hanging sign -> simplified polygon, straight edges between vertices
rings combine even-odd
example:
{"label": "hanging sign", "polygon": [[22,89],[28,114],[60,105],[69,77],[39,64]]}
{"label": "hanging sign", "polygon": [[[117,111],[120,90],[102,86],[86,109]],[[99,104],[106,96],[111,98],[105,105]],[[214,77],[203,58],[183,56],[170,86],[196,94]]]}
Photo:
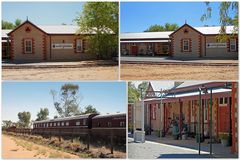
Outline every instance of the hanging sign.
{"label": "hanging sign", "polygon": [[71,43],[53,43],[52,45],[52,49],[73,49],[73,44]]}
{"label": "hanging sign", "polygon": [[227,46],[227,44],[225,43],[206,43],[206,48],[226,48]]}

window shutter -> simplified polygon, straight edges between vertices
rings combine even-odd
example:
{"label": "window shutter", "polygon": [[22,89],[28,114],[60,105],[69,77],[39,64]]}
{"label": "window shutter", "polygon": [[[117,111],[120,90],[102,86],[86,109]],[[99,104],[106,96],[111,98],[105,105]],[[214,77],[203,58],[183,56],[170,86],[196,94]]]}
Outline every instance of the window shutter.
{"label": "window shutter", "polygon": [[82,41],[83,48],[82,50],[83,54],[85,52],[86,44],[86,40],[84,38]]}
{"label": "window shutter", "polygon": [[183,40],[182,38],[180,43],[181,47],[181,52],[183,52]]}
{"label": "window shutter", "polygon": [[74,46],[73,44],[74,48],[74,52],[77,53],[76,50],[76,44],[77,46],[76,41],[76,37],[74,40]]}
{"label": "window shutter", "polygon": [[22,42],[22,54],[25,54],[25,44],[24,43],[25,39],[23,37]]}
{"label": "window shutter", "polygon": [[35,41],[32,37],[32,54],[36,53],[35,52]]}
{"label": "window shutter", "polygon": [[236,50],[238,53],[238,38],[236,36]]}
{"label": "window shutter", "polygon": [[228,37],[227,42],[227,51],[230,52],[230,39]]}
{"label": "window shutter", "polygon": [[192,52],[192,39],[190,37],[189,42],[189,52]]}

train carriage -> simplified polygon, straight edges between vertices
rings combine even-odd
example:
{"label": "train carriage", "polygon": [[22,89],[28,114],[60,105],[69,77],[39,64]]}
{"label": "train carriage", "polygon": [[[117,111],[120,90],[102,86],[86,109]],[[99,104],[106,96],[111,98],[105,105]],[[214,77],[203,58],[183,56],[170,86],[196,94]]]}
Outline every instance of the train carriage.
{"label": "train carriage", "polygon": [[94,117],[93,116],[92,123],[92,128],[121,128],[125,128],[126,126],[126,114],[124,113],[118,113],[114,114],[100,115],[98,115]]}

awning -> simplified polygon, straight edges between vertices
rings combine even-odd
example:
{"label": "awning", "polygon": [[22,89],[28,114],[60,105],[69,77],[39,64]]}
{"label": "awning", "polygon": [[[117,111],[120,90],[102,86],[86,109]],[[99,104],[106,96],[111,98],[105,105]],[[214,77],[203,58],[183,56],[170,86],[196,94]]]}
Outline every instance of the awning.
{"label": "awning", "polygon": [[[199,91],[196,91],[192,92],[179,94],[175,94],[177,95],[162,98],[162,102],[164,103],[169,102],[176,102],[180,100],[198,100],[199,96]],[[230,89],[218,88],[220,89],[214,89],[212,90],[213,98],[215,97],[230,96],[232,90]],[[156,97],[156,98],[145,99],[144,102],[149,103],[161,102],[161,98]],[[210,89],[207,89],[208,93],[206,94],[203,93],[201,94],[203,99],[208,98],[210,98]]]}
{"label": "awning", "polygon": [[126,41],[121,41],[119,42],[126,43],[151,43],[156,42],[154,43],[158,42],[162,42],[162,43],[166,42],[170,42],[170,40],[137,40],[131,41],[133,40],[130,40]]}

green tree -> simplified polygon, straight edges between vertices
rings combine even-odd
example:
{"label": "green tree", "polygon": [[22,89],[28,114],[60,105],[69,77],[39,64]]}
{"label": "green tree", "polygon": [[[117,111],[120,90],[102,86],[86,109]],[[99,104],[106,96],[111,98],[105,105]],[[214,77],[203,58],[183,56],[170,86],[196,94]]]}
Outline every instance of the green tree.
{"label": "green tree", "polygon": [[14,24],[10,22],[2,20],[2,29],[14,29]]}
{"label": "green tree", "polygon": [[39,121],[48,119],[49,113],[49,112],[48,108],[41,108],[39,112],[37,113],[37,117],[36,121]]}
{"label": "green tree", "polygon": [[31,113],[29,112],[23,111],[25,112],[19,112],[18,115],[19,120],[18,124],[19,122],[19,127],[25,127],[23,128],[29,127],[31,117]]}
{"label": "green tree", "polygon": [[[219,15],[220,17],[219,21],[221,25],[221,28],[219,32],[220,34],[220,36],[217,36],[217,39],[220,41],[225,41],[225,40],[230,37],[226,34],[226,26],[231,25],[235,26],[234,27],[233,34],[238,34],[239,27],[238,24],[238,12],[239,14],[238,7],[238,2],[234,2],[235,1],[231,2],[220,2],[219,11]],[[212,17],[212,7],[210,6],[210,2],[205,2],[207,7],[207,8],[206,12],[202,15],[200,19],[201,21],[205,21]],[[231,13],[233,14],[230,14]]]}
{"label": "green tree", "polygon": [[139,100],[140,96],[140,94],[138,90],[135,86],[134,83],[130,82],[128,82],[128,103],[133,103],[138,100]]}
{"label": "green tree", "polygon": [[138,85],[138,90],[141,95],[141,91],[142,92],[142,96],[144,99],[146,92],[146,91],[148,87],[149,82],[143,82]]}
{"label": "green tree", "polygon": [[13,124],[14,123],[10,120],[3,120],[2,123],[2,129],[6,129],[12,126]]}
{"label": "green tree", "polygon": [[173,31],[179,28],[179,27],[176,23],[170,24],[171,23],[167,23],[164,25],[157,25],[159,24],[152,25],[146,30],[143,32],[153,32],[168,31]]}
{"label": "green tree", "polygon": [[91,105],[89,105],[85,107],[85,112],[84,110],[83,114],[91,114],[91,113],[95,114],[99,114],[99,113],[96,108],[95,108]]}
{"label": "green tree", "polygon": [[111,56],[115,56],[118,55],[118,2],[86,2],[83,7],[83,9],[81,15],[76,18],[75,20],[80,27],[78,33],[96,33],[94,34],[88,35],[87,38],[90,44],[89,47],[90,47],[88,51],[92,53],[95,53],[99,58],[104,59],[109,59],[113,57]]}
{"label": "green tree", "polygon": [[50,93],[52,94],[53,98],[54,105],[59,115],[59,117],[67,117],[81,113],[80,110],[79,105],[81,98],[78,92],[79,90],[79,86],[77,85],[72,84],[68,83],[70,84],[65,84],[61,86],[61,88],[59,92],[59,97],[57,97],[57,92],[53,90],[52,89]]}
{"label": "green tree", "polygon": [[19,26],[22,22],[22,20],[17,18],[15,21],[15,27],[14,25],[15,28]]}

